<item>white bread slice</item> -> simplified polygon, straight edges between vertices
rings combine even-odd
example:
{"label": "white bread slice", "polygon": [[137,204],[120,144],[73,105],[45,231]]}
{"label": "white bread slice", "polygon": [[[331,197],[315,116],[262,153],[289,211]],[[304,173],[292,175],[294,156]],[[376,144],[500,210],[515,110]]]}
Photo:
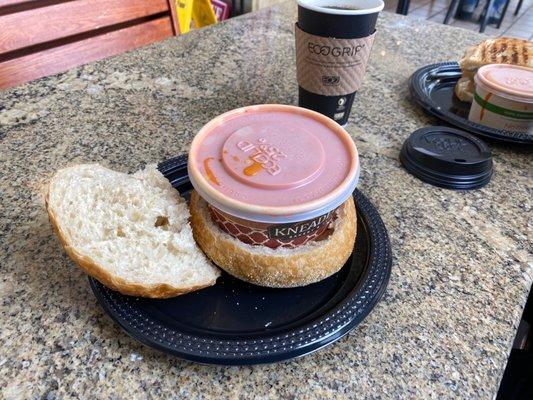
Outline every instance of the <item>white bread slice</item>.
{"label": "white bread slice", "polygon": [[50,182],[46,199],[46,206],[51,223],[68,255],[89,274],[108,287],[128,295],[156,298],[167,298],[213,285],[219,275],[219,270],[212,265],[195,243],[189,223],[189,212],[185,201],[157,169],[155,165],[149,165],[143,170],[131,175],[113,171],[96,164],[84,164],[63,169],[57,172]]}
{"label": "white bread slice", "polygon": [[246,244],[226,233],[213,223],[210,217],[206,202],[194,191],[191,197],[190,208],[193,233],[197,242],[204,251],[218,266],[237,278],[261,286],[284,288],[302,286],[320,281],[340,270],[354,249],[357,226],[355,205],[351,196],[340,209],[340,215],[332,224],[333,231],[330,236],[321,241],[311,242],[293,249],[282,248],[272,249],[265,246],[254,246]]}

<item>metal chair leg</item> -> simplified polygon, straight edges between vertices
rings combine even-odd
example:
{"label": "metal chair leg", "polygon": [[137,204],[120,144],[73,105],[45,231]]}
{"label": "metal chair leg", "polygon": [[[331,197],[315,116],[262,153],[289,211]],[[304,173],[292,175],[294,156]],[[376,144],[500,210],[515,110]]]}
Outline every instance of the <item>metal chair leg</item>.
{"label": "metal chair leg", "polygon": [[514,15],[516,16],[519,12],[521,8],[523,1],[524,0],[519,0],[519,1],[515,10]]}
{"label": "metal chair leg", "polygon": [[506,0],[505,5],[504,3],[504,8],[503,8],[501,16],[497,24],[497,29],[499,29],[500,28],[504,18],[506,14],[506,12],[510,2],[510,0]]}
{"label": "metal chair leg", "polygon": [[409,10],[410,4],[410,0],[399,0],[397,7],[396,13],[399,14],[403,15],[407,15]]}
{"label": "metal chair leg", "polygon": [[446,24],[448,24],[452,16],[455,15],[456,12],[459,5],[460,0],[452,0],[452,1],[449,6],[443,23]]}
{"label": "metal chair leg", "polygon": [[492,8],[495,0],[488,0],[484,15],[482,20],[481,23],[479,32],[482,33],[484,32],[488,23],[488,22],[490,11]]}

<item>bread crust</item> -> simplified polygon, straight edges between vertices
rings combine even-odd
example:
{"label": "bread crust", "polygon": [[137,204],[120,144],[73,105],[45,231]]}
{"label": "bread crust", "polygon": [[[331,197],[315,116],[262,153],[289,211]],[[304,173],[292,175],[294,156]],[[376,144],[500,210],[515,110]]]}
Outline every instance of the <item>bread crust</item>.
{"label": "bread crust", "polygon": [[467,49],[463,57],[459,62],[459,64],[463,72],[463,76],[470,76],[464,74],[470,70],[471,76],[474,75],[478,68],[484,65],[491,64],[510,64],[529,67],[533,67],[533,42],[521,39],[505,37],[498,37],[500,38],[488,39]]}
{"label": "bread crust", "polygon": [[219,229],[209,218],[206,208],[206,202],[193,190],[190,205],[191,223],[194,237],[200,247],[215,264],[237,278],[247,282],[262,286],[284,288],[303,286],[323,280],[341,269],[354,249],[357,228],[356,211],[352,196],[344,204],[344,217],[340,220],[331,236],[319,245],[305,247],[307,251],[302,252],[301,248],[285,250],[284,254],[275,254],[276,250],[267,249],[263,255],[253,249],[257,247],[245,244]]}
{"label": "bread crust", "polygon": [[457,97],[462,101],[467,102],[473,102],[474,83],[472,79],[467,77],[461,77],[455,86],[454,91]]}
{"label": "bread crust", "polygon": [[55,214],[49,205],[50,187],[50,183],[45,198],[45,204],[50,222],[63,248],[71,259],[88,274],[96,279],[108,288],[115,290],[125,295],[152,298],[170,298],[214,285],[216,282],[216,278],[205,285],[192,286],[185,289],[172,286],[164,283],[158,284],[142,284],[132,283],[110,273],[103,267],[88,256],[80,253],[72,246],[68,242],[67,236],[62,230],[58,222]]}

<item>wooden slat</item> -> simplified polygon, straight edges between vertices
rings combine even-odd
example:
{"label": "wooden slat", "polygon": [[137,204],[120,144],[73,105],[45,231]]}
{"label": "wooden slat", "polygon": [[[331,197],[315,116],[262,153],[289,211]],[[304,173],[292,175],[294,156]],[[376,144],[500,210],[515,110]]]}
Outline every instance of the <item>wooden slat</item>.
{"label": "wooden slat", "polygon": [[77,0],[51,6],[38,8],[6,15],[0,17],[0,54],[37,44],[46,42],[124,22],[147,16],[169,11],[168,0]]}
{"label": "wooden slat", "polygon": [[169,7],[171,15],[174,31],[174,35],[176,35],[176,36],[180,34],[179,22],[178,22],[176,6],[175,0],[168,0]]}
{"label": "wooden slat", "polygon": [[118,54],[125,51],[173,36],[172,23],[168,15],[154,20],[87,39],[53,48],[0,63],[0,88],[12,87],[30,80],[62,72],[79,65]]}
{"label": "wooden slat", "polygon": [[5,6],[10,6],[16,4],[20,4],[24,3],[24,4],[32,2],[34,3],[38,3],[38,0],[0,0],[0,8],[4,7]]}

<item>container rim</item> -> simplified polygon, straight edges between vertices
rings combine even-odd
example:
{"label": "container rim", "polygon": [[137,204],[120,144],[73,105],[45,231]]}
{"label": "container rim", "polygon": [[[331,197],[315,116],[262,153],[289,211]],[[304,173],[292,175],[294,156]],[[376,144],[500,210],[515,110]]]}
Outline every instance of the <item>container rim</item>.
{"label": "container rim", "polygon": [[[384,3],[383,0],[297,0],[298,5],[304,8],[310,9],[310,10],[322,13],[338,15],[363,15],[376,13],[382,11],[384,7]],[[337,6],[341,7],[343,6],[348,7],[350,6],[360,8],[356,10],[352,9],[337,9],[327,8],[327,6]]]}

